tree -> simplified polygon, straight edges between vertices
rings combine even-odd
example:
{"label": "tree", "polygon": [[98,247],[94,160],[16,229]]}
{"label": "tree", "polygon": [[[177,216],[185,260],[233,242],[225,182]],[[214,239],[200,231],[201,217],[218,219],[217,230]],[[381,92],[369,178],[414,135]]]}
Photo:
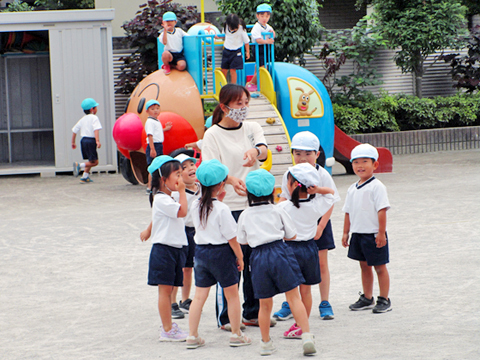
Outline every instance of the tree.
{"label": "tree", "polygon": [[32,11],[35,9],[27,3],[20,0],[14,0],[12,3],[8,4],[7,8],[1,11],[4,12],[17,12],[28,11]]}
{"label": "tree", "polygon": [[52,10],[80,9],[91,9],[95,8],[95,0],[59,0],[35,0],[35,4],[39,9]]}
{"label": "tree", "polygon": [[295,62],[297,58],[301,65],[305,64],[304,55],[307,52],[313,47],[319,38],[320,31],[322,28],[318,19],[318,8],[320,6],[316,0],[246,0],[242,1],[234,0],[216,0],[220,10],[225,14],[230,14],[235,13],[248,24],[254,24],[257,20],[255,15],[257,6],[262,3],[268,2],[272,7],[272,16],[269,23],[274,29],[276,34],[275,47],[275,61],[282,61]]}
{"label": "tree", "polygon": [[[424,61],[430,55],[448,48],[453,49],[460,49],[463,45],[460,40],[465,30],[466,21],[464,16],[466,8],[462,5],[461,0],[369,0],[373,7],[374,30],[381,34],[388,42],[389,48],[396,50],[394,60],[404,73],[414,72],[415,78],[415,89],[417,97],[422,97],[422,79],[424,72]],[[359,0],[358,5],[366,2]]]}

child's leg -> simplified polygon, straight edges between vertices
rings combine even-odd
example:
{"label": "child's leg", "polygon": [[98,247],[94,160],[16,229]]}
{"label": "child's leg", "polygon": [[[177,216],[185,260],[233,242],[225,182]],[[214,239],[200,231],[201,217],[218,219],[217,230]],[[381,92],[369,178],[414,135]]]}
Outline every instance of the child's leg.
{"label": "child's leg", "polygon": [[230,76],[231,82],[232,84],[236,84],[237,82],[237,74],[235,69],[230,69]]}
{"label": "child's leg", "polygon": [[171,304],[173,304],[177,302],[176,299],[177,299],[178,287],[174,286],[171,295]]}
{"label": "child's leg", "polygon": [[183,270],[184,275],[182,291],[182,302],[186,301],[189,298],[191,289],[192,281],[193,268],[189,267],[184,267]]}
{"label": "child's leg", "polygon": [[[249,83],[254,84],[256,85],[257,83],[257,70],[256,68],[254,74]],[[259,67],[264,68],[263,64],[262,66]]]}
{"label": "child's leg", "polygon": [[385,263],[384,265],[374,266],[375,270],[377,274],[379,285],[380,292],[380,296],[386,298],[384,299],[388,299],[390,283],[389,274]]}
{"label": "child's leg", "polygon": [[306,310],[304,305],[300,297],[299,293],[298,288],[295,288],[285,293],[286,297],[295,320],[296,324],[302,329],[303,333],[307,333],[310,332],[308,318]]}
{"label": "child's leg", "polygon": [[319,285],[320,293],[321,297],[321,301],[329,301],[330,278],[330,274],[328,264],[328,250],[326,249],[324,250],[319,250],[318,254],[319,256],[319,260],[321,276],[321,281]]}
{"label": "child's leg", "polygon": [[97,161],[99,160],[92,160],[94,161],[89,161],[85,162],[85,168],[84,172],[88,174],[90,173],[90,169],[93,167],[97,166],[99,162]]}
{"label": "child's leg", "polygon": [[182,71],[186,69],[186,61],[184,60],[179,60],[175,66],[176,69],[180,71]]}
{"label": "child's leg", "polygon": [[159,292],[158,305],[159,312],[162,323],[163,328],[165,332],[169,332],[172,328],[171,307],[171,295],[173,290],[173,286],[169,285],[158,285]]}
{"label": "child's leg", "polygon": [[150,173],[148,173],[148,176],[147,189],[150,189],[151,191],[151,185],[152,177]]}
{"label": "child's leg", "polygon": [[367,265],[367,261],[360,261],[361,273],[362,279],[362,283],[364,294],[367,299],[371,299],[373,295],[373,284],[374,280],[372,267]]}
{"label": "child's leg", "polygon": [[227,80],[228,81],[227,75],[229,70],[230,69],[224,69],[222,68],[221,70],[223,74]]}
{"label": "child's leg", "polygon": [[302,301],[305,307],[307,314],[307,318],[310,316],[313,300],[312,301],[311,287],[312,286],[308,285],[301,284],[299,287],[301,298]]}
{"label": "child's leg", "polygon": [[196,287],[195,294],[194,298],[190,306],[189,315],[189,335],[192,336],[198,337],[198,328],[201,316],[201,313],[206,300],[207,300],[210,288],[211,287]]}
{"label": "child's leg", "polygon": [[169,64],[173,59],[173,55],[168,51],[164,51],[162,54],[162,61],[164,65],[169,65]]}
{"label": "child's leg", "polygon": [[240,330],[241,310],[239,295],[238,283],[224,289],[224,295],[227,300],[228,308],[228,315],[230,322],[232,334],[236,334],[240,336],[241,332]]}
{"label": "child's leg", "polygon": [[262,338],[262,342],[266,343],[270,341],[269,331],[270,329],[270,317],[273,306],[273,298],[268,298],[264,299],[259,299],[260,307],[258,315],[258,320]]}

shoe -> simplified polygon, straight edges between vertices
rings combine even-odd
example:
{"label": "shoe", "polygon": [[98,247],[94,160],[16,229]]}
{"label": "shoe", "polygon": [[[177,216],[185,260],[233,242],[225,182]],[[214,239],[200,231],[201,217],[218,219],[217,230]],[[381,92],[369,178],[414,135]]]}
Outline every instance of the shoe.
{"label": "shoe", "polygon": [[242,346],[249,345],[252,343],[252,340],[246,336],[245,336],[242,332],[241,335],[233,334],[230,337],[230,341],[229,343],[231,347],[238,347]]}
{"label": "shoe", "polygon": [[73,165],[73,175],[76,177],[78,177],[80,172],[80,164],[78,162],[74,162]]}
{"label": "shoe", "polygon": [[150,195],[151,191],[152,190],[147,188],[146,191],[146,195]]}
{"label": "shoe", "polygon": [[293,315],[290,309],[288,302],[287,303],[286,301],[282,303],[282,306],[280,310],[274,313],[273,317],[278,320],[282,321],[287,320],[293,317]]}
{"label": "shoe", "polygon": [[261,340],[261,344],[260,353],[261,356],[265,356],[272,355],[276,350],[276,349],[273,343],[272,339],[269,339],[271,340],[266,343]]}
{"label": "shoe", "polygon": [[80,179],[80,183],[90,183],[94,181],[92,180],[88,177],[86,178],[82,178]]}
{"label": "shoe", "polygon": [[254,92],[258,90],[258,89],[257,85],[252,83],[248,83],[247,85],[246,83],[246,87],[249,92]]}
{"label": "shoe", "polygon": [[[223,330],[230,332],[231,332],[231,327],[230,323],[228,323],[226,324],[221,326],[220,329]],[[245,330],[246,328],[246,327],[242,322],[240,325],[240,330]]]}
{"label": "shoe", "polygon": [[316,352],[314,340],[314,335],[311,333],[303,333],[302,336],[302,341],[303,353],[305,356],[314,355]]}
{"label": "shoe", "polygon": [[170,65],[167,65],[163,64],[161,68],[162,68],[165,74],[165,75],[169,75],[171,73],[171,69]]}
{"label": "shoe", "polygon": [[172,319],[182,319],[185,317],[184,313],[180,310],[178,304],[176,303],[174,303],[170,306],[172,306]]}
{"label": "shoe", "polygon": [[172,329],[168,332],[164,331],[162,326],[159,340],[163,342],[180,342],[185,341],[189,334],[185,332],[180,329],[176,323],[172,323]]}
{"label": "shoe", "polygon": [[391,303],[390,299],[387,299],[383,297],[379,296],[378,295],[376,304],[372,311],[374,313],[383,313],[388,312],[392,310]]}
{"label": "shoe", "polygon": [[[242,323],[246,326],[259,326],[258,319],[252,319],[248,320],[244,318],[242,318]],[[276,324],[276,320],[272,318],[271,320],[270,318],[270,327],[274,327]]]}
{"label": "shoe", "polygon": [[334,319],[334,315],[332,307],[328,301],[322,301],[320,305],[319,306],[320,316],[322,320],[330,320]]}
{"label": "shoe", "polygon": [[200,337],[188,336],[186,339],[186,345],[187,349],[195,349],[197,348],[205,345],[205,340]]}
{"label": "shoe", "polygon": [[299,328],[295,322],[290,328],[290,329],[284,332],[284,338],[295,339],[301,339],[302,337],[302,330],[300,327]]}
{"label": "shoe", "polygon": [[364,310],[368,309],[372,309],[375,305],[375,300],[374,302],[373,296],[371,299],[367,299],[364,295],[365,294],[360,294],[360,296],[359,300],[355,303],[350,305],[349,308],[354,311]]}
{"label": "shoe", "polygon": [[180,301],[179,304],[179,308],[183,313],[187,314],[189,313],[189,309],[192,301],[191,299],[188,299],[184,302]]}

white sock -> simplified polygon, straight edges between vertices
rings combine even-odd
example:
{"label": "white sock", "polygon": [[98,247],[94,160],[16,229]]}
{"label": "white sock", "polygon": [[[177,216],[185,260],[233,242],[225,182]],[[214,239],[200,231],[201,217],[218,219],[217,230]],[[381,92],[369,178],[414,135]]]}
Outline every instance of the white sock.
{"label": "white sock", "polygon": [[85,170],[85,163],[80,163],[80,168],[81,170]]}
{"label": "white sock", "polygon": [[89,173],[84,172],[82,176],[82,179],[85,179],[89,177]]}

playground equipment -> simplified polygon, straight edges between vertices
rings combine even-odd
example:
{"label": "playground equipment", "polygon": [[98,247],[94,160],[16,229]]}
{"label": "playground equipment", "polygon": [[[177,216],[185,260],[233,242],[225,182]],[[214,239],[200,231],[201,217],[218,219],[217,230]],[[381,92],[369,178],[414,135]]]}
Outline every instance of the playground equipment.
{"label": "playground equipment", "polygon": [[[263,166],[276,177],[277,185],[281,184],[282,175],[293,162],[290,147],[290,138],[300,131],[310,131],[318,137],[325,157],[325,169],[330,172],[336,158],[348,171],[352,169],[348,161],[351,151],[357,142],[335,128],[332,103],[324,86],[318,78],[308,70],[294,64],[274,62],[274,45],[266,45],[270,50],[265,52],[265,68],[258,68],[258,44],[250,43],[256,55],[255,66],[247,63],[243,70],[237,72],[238,83],[245,85],[247,76],[253,75],[254,68],[258,69],[258,92],[251,95],[249,116],[246,121],[255,121],[262,126],[269,148],[269,157]],[[126,112],[136,114],[143,125],[148,115],[144,112],[144,104],[151,99],[160,101],[162,113],[159,118],[162,123],[173,121],[172,130],[165,134],[164,154],[203,137],[204,121],[202,102],[205,99],[218,99],[220,88],[228,82],[219,67],[221,62],[219,56],[223,43],[214,39],[217,35],[205,33],[203,23],[200,30],[191,31],[196,34],[184,37],[184,53],[187,64],[187,71],[178,71],[174,69],[168,76],[159,70],[151,74],[138,85],[128,102]],[[142,146],[136,149],[125,149],[120,135],[116,135],[114,130],[114,138],[121,152],[130,160],[132,172],[138,182],[146,184],[145,140],[141,140]],[[387,149],[379,149],[380,159],[379,171],[391,171],[392,157]],[[144,130],[139,136],[138,121],[130,120],[136,130],[122,130],[123,137],[146,137]],[[164,46],[158,41],[159,69]],[[125,178],[130,182],[132,177],[127,168],[126,174],[122,169]],[[123,116],[116,121],[124,122]],[[271,33],[263,33],[264,38]],[[134,145],[138,145],[138,141],[133,141]]]}

